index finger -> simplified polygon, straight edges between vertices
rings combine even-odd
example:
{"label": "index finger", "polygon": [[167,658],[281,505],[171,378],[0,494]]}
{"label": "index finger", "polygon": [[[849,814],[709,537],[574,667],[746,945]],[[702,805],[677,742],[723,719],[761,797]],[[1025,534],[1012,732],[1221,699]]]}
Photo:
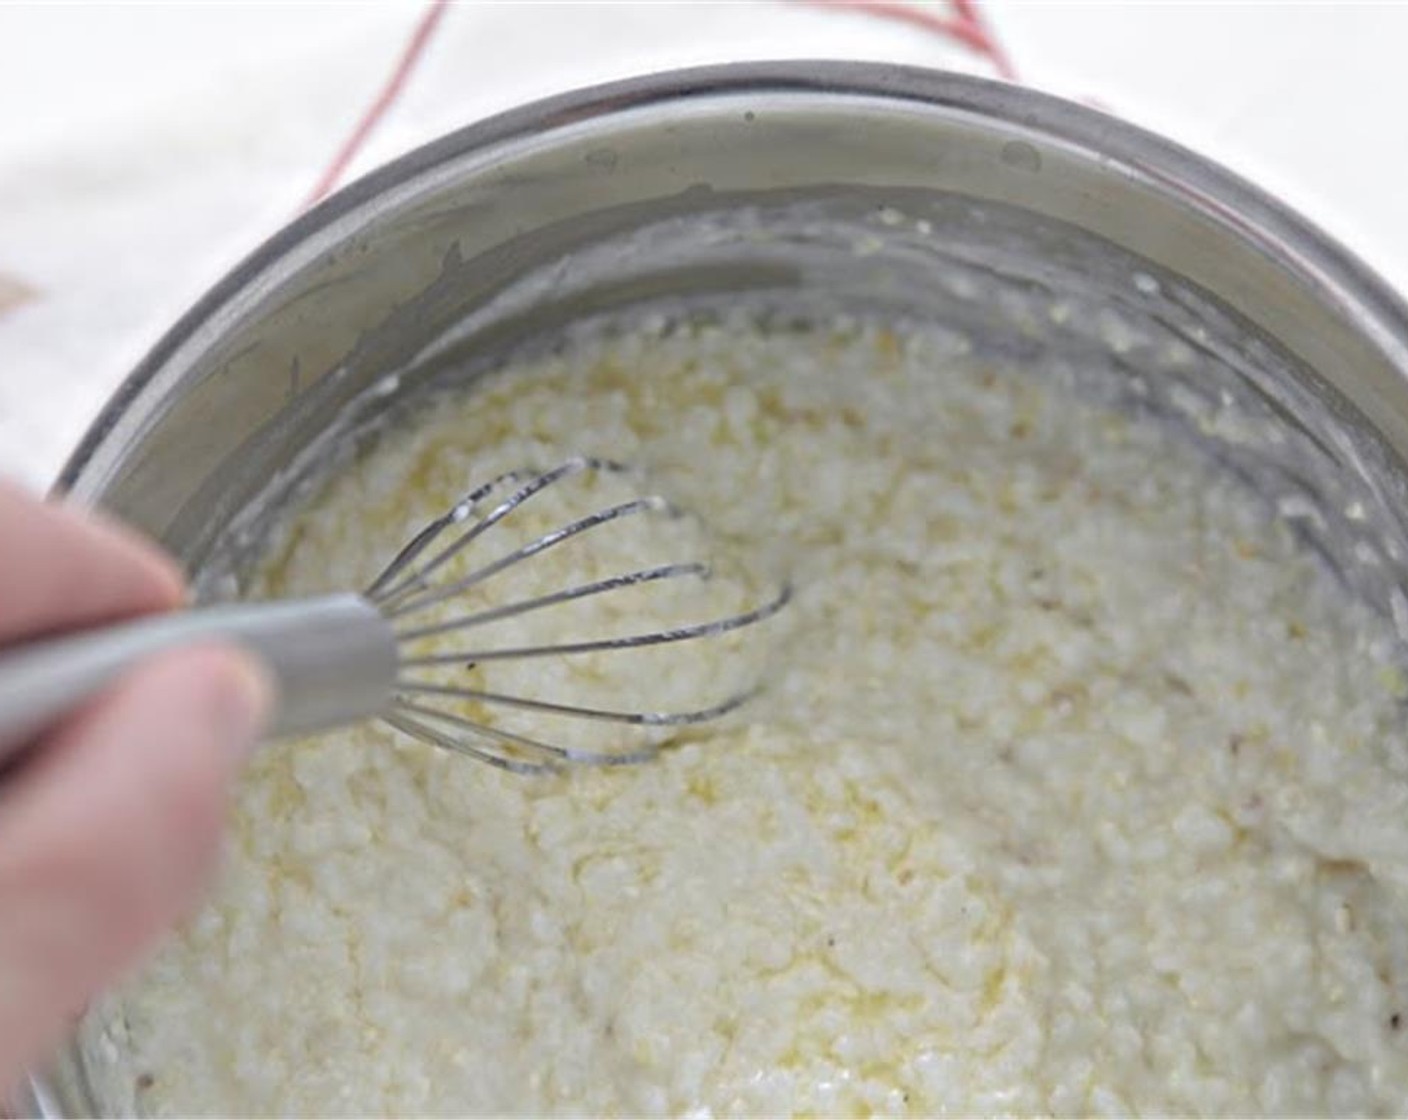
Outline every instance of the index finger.
{"label": "index finger", "polygon": [[0,643],[179,605],[184,595],[184,583],[176,565],[159,550],[130,531],[95,517],[31,498],[12,485],[0,479]]}

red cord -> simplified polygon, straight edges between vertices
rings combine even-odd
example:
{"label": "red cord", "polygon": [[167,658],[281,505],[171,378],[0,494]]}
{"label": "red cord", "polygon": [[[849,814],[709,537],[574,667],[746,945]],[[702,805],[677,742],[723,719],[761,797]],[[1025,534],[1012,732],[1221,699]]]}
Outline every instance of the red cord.
{"label": "red cord", "polygon": [[985,48],[981,33],[962,18],[947,18],[891,0],[799,0],[809,6],[864,13],[914,26],[958,41],[966,47],[980,51]]}
{"label": "red cord", "polygon": [[811,6],[869,14],[884,19],[905,23],[956,42],[986,58],[1002,78],[1015,82],[1016,73],[1009,56],[989,28],[975,0],[951,0],[954,16],[946,16],[893,0],[797,0]]}
{"label": "red cord", "polygon": [[424,52],[445,12],[448,0],[430,0],[429,5],[415,27],[390,76],[373,101],[364,112],[351,133],[323,172],[305,203],[305,208],[317,203],[334,189],[392,105],[398,99]]}
{"label": "red cord", "polygon": [[[987,23],[977,0],[950,0],[954,16],[944,16],[894,0],[796,0],[806,5],[870,14],[880,18],[905,23],[956,42],[986,58],[1003,79],[1017,80],[1011,59]],[[305,208],[323,199],[334,189],[407,84],[444,15],[449,0],[431,0],[401,54],[392,73],[316,183],[305,204]]]}
{"label": "red cord", "polygon": [[989,58],[1000,77],[1010,81],[1017,81],[1017,72],[1010,56],[994,32],[981,7],[979,0],[951,0],[961,20],[976,33],[983,45],[980,49]]}

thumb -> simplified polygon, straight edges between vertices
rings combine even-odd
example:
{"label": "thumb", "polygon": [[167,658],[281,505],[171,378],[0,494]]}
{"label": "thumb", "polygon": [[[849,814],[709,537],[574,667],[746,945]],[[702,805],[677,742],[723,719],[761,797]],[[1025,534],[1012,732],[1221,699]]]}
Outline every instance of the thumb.
{"label": "thumb", "polygon": [[268,712],[271,690],[264,671],[242,652],[215,647],[179,651],[150,661],[38,744],[28,761],[0,791],[0,1093],[62,1038],[70,1014],[134,963],[193,904],[217,855],[228,788]]}

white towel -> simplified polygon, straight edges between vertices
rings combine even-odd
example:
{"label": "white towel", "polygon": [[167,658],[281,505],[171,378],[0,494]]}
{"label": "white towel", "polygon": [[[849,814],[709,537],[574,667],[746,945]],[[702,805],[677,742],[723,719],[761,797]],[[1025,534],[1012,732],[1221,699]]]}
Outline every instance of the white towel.
{"label": "white towel", "polygon": [[[384,82],[426,8],[421,3],[245,5],[57,5],[0,7],[0,473],[47,486],[109,392],[168,324],[223,272],[295,212]],[[1408,213],[1401,185],[1408,170],[1408,75],[1393,55],[1408,38],[1408,10],[1330,5],[1317,9],[1224,5],[1072,5],[1011,1],[983,7],[1024,79],[1126,113],[1250,171],[1328,224],[1403,286],[1408,288]],[[893,20],[794,2],[518,3],[451,3],[402,92],[349,170],[352,177],[450,129],[530,99],[577,86],[673,66],[774,57],[851,57],[993,72],[992,61],[954,42]],[[948,19],[949,4],[912,5]]]}

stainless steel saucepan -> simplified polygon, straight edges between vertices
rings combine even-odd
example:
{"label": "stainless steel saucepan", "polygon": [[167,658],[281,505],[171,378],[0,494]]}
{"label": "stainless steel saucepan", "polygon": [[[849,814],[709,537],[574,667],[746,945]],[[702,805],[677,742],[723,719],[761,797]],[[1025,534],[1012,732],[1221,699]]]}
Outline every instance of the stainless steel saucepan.
{"label": "stainless steel saucepan", "polygon": [[[472,377],[515,349],[545,345],[569,322],[652,307],[708,309],[747,300],[799,319],[844,310],[944,319],[984,348],[1128,409],[1159,417],[1249,479],[1360,596],[1408,629],[1405,565],[1408,512],[1408,312],[1366,268],[1272,198],[1182,148],[1091,110],[1025,90],[957,75],[863,64],[817,62],[734,66],[659,75],[557,97],[477,124],[404,157],[335,196],[266,243],[188,313],[123,385],[64,470],[62,486],[154,535],[196,572],[206,598],[230,597],[272,518],[357,445],[359,434],[433,381]],[[20,1107],[47,1115],[118,1114],[136,1106],[119,1075],[125,1028],[119,1017],[95,1009],[72,1046]]]}

